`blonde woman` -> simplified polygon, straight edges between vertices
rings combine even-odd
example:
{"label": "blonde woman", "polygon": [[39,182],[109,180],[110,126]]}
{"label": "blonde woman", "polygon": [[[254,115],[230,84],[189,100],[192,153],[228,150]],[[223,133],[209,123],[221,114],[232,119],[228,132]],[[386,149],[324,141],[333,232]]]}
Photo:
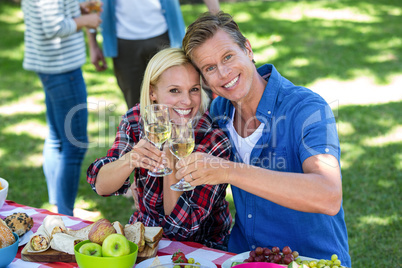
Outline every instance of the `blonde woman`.
{"label": "blonde woman", "polygon": [[[142,127],[140,121],[144,107],[152,103],[167,104],[170,108],[170,115],[172,119],[179,118],[196,119],[195,134],[195,152],[201,152],[228,159],[231,148],[229,141],[223,132],[215,127],[207,111],[209,99],[201,86],[200,74],[188,60],[181,49],[167,48],[157,53],[150,61],[145,71],[141,93],[141,102],[129,110],[123,117],[120,123],[114,144],[105,157],[98,159],[88,168],[87,179],[94,191],[103,196],[118,195],[126,193],[129,188],[134,188],[137,209],[130,218],[129,223],[140,221],[147,226],[161,226],[164,231],[164,236],[172,240],[198,242],[207,246],[226,250],[226,243],[232,219],[228,207],[228,203],[225,199],[227,184],[215,185],[201,185],[190,191],[178,192],[170,189],[170,185],[177,182],[173,158],[167,149],[162,152],[145,139],[141,138]],[[161,164],[164,157],[168,157],[167,166],[173,170],[173,174],[163,177],[153,177],[148,174],[148,170],[157,169]],[[134,180],[132,187],[129,178],[133,172]]]}

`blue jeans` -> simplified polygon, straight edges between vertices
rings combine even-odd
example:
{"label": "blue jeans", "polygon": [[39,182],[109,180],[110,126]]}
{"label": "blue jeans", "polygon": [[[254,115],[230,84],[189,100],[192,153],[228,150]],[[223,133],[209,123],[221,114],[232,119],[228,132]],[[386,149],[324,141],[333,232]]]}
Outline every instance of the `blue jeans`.
{"label": "blue jeans", "polygon": [[81,170],[81,165],[86,152],[88,143],[87,132],[87,123],[88,119],[86,86],[83,78],[81,68],[69,72],[60,74],[48,74],[38,73],[44,88],[45,95],[47,123],[49,127],[49,134],[45,141],[43,153],[44,157],[44,161],[43,168],[47,183],[49,198],[49,203],[58,205],[58,212],[67,215],[73,215],[74,204],[78,189]]}

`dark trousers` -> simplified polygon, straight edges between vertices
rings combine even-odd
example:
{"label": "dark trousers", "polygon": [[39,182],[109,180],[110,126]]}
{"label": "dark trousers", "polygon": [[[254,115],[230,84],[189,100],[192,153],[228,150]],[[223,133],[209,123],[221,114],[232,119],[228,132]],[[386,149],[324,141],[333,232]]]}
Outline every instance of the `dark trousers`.
{"label": "dark trousers", "polygon": [[167,32],[159,36],[150,39],[142,40],[130,40],[118,39],[118,57],[113,58],[114,70],[118,85],[123,93],[128,109],[129,109],[139,102],[140,96],[142,79],[148,62],[158,51],[169,46],[170,44],[168,34]]}

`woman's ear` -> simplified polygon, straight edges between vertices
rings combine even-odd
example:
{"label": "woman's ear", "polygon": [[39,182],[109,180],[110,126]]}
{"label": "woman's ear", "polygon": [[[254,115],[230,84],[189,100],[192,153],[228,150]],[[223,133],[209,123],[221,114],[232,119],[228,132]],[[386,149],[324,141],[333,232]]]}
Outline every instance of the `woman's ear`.
{"label": "woman's ear", "polygon": [[150,90],[149,93],[150,99],[152,103],[156,102],[157,98],[156,97],[155,91],[153,86],[150,86]]}

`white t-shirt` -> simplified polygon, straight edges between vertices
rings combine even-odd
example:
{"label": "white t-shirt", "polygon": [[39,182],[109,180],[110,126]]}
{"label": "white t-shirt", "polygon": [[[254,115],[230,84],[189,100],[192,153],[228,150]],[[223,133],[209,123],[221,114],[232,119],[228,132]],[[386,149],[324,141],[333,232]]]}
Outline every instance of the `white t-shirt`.
{"label": "white t-shirt", "polygon": [[129,40],[140,40],[152,38],[160,35],[166,32],[168,28],[165,18],[162,12],[162,8],[159,0],[116,0],[116,5],[115,9],[116,13],[116,32],[118,38]]}
{"label": "white t-shirt", "polygon": [[243,163],[250,164],[250,156],[253,149],[258,141],[261,137],[264,129],[265,124],[261,123],[259,127],[250,135],[249,136],[244,138],[239,135],[235,129],[233,123],[233,122],[235,110],[234,108],[233,113],[231,117],[233,119],[227,124],[228,130],[232,138],[233,145],[236,149],[243,161]]}

